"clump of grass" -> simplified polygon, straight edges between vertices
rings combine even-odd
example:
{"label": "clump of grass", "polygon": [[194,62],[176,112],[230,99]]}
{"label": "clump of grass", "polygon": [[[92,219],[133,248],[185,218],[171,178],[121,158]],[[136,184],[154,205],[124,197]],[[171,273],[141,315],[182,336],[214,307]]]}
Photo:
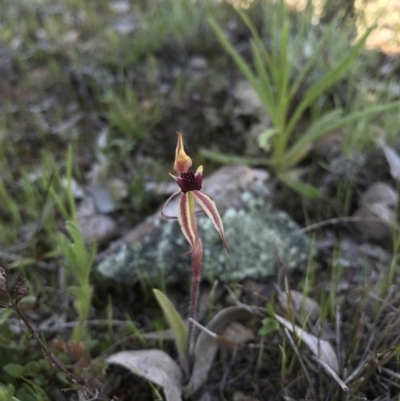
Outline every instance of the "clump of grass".
{"label": "clump of grass", "polygon": [[[310,53],[303,65],[299,65],[304,49],[304,43],[308,42],[308,29],[312,26],[310,9],[304,14],[302,23],[295,39],[291,35],[291,22],[284,2],[280,0],[278,8],[267,9],[271,16],[271,23],[267,25],[268,33],[272,43],[267,45],[246,13],[238,11],[239,15],[251,33],[250,47],[253,61],[252,65],[238,52],[225,36],[220,26],[212,17],[208,20],[222,46],[231,57],[259,97],[271,122],[271,128],[260,134],[258,138],[259,145],[268,155],[264,163],[275,171],[282,180],[297,190],[301,190],[300,186],[293,183],[287,172],[297,166],[307,155],[315,141],[337,128],[344,127],[353,122],[360,122],[386,111],[399,108],[400,102],[392,102],[382,105],[374,105],[350,112],[344,115],[341,108],[335,107],[328,111],[323,111],[326,107],[318,106],[326,91],[330,90],[344,78],[346,73],[354,67],[372,29],[368,29],[360,39],[350,48],[343,42],[341,50],[332,42],[337,40],[335,33],[339,28],[338,18],[334,19],[324,28],[322,36],[309,49]],[[332,45],[338,54],[337,58],[333,59],[321,70],[316,68],[320,63],[321,55],[326,47],[330,49]],[[310,109],[314,111],[309,125],[303,132],[296,134],[296,126]],[[321,75],[312,73],[317,70]]]}
{"label": "clump of grass", "polygon": [[125,155],[131,151],[140,139],[148,137],[150,130],[159,122],[160,114],[157,105],[151,104],[151,100],[147,99],[147,104],[140,104],[133,89],[126,83],[123,93],[120,95],[114,91],[108,91],[104,97],[104,101],[107,107],[107,117],[110,123],[111,131],[108,137],[108,146],[112,147],[116,147]]}

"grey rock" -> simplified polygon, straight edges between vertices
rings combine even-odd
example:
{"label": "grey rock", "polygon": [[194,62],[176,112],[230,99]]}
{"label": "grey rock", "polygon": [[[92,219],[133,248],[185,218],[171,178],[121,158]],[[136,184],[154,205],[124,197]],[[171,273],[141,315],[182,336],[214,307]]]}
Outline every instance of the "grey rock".
{"label": "grey rock", "polygon": [[[222,169],[209,178],[208,182],[216,184],[216,176],[222,179],[218,185],[209,185],[208,192],[216,202],[222,216],[227,243],[230,249],[230,255],[225,251],[220,238],[207,216],[198,215],[197,221],[199,232],[202,239],[204,252],[202,269],[203,277],[221,280],[225,282],[243,280],[248,278],[260,279],[277,274],[278,268],[283,267],[286,271],[305,268],[308,257],[310,243],[308,237],[301,231],[299,226],[285,213],[274,209],[271,200],[271,184],[259,179],[250,180],[250,175],[257,177],[257,170],[238,166]],[[97,268],[102,275],[121,282],[134,282],[141,277],[150,282],[187,283],[190,278],[191,267],[189,251],[190,247],[181,232],[178,222],[161,219],[159,214],[152,217],[133,230],[129,235],[102,256]],[[248,177],[246,187],[225,180],[232,170]]]}
{"label": "grey rock", "polygon": [[105,244],[115,237],[117,230],[117,224],[111,217],[102,215],[95,214],[93,215],[83,216],[78,219],[78,225],[84,239],[88,243],[94,241],[100,245]]}
{"label": "grey rock", "polygon": [[199,70],[206,69],[208,65],[207,59],[203,57],[199,56],[195,56],[190,59],[189,64],[190,68]]}
{"label": "grey rock", "polygon": [[234,125],[239,131],[243,131],[242,120],[240,117],[247,116],[251,116],[256,118],[257,122],[253,123],[246,133],[246,155],[255,155],[260,151],[259,147],[263,147],[260,143],[260,139],[265,131],[271,128],[271,124],[270,119],[262,102],[253,87],[246,81],[243,80],[237,83],[233,94],[237,104],[232,113],[234,120]]}

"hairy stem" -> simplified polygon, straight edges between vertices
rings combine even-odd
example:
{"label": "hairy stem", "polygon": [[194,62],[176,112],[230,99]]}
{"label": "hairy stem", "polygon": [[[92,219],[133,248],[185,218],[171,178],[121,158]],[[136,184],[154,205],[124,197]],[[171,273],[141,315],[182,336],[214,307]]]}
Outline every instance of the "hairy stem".
{"label": "hairy stem", "polygon": [[[199,286],[200,280],[201,269],[202,255],[202,244],[200,238],[198,238],[198,243],[192,254],[192,273],[191,292],[190,297],[189,318],[195,320],[196,318],[198,295]],[[193,321],[189,319],[188,328],[188,335],[187,348],[188,360],[190,361],[192,354],[193,356],[194,338],[194,326]]]}

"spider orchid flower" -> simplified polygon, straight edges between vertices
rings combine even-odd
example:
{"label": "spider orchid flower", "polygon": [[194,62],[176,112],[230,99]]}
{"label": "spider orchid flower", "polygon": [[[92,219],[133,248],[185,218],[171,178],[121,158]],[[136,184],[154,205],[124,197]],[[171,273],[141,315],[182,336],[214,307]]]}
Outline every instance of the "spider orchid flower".
{"label": "spider orchid flower", "polygon": [[[203,176],[203,167],[199,166],[195,173],[189,169],[192,165],[192,160],[185,152],[183,142],[182,134],[178,132],[178,140],[175,157],[174,170],[177,176],[170,174],[181,188],[170,196],[166,202],[161,213],[164,218],[173,219],[178,219],[182,232],[192,248],[191,253],[201,252],[201,241],[198,234],[195,218],[195,201],[211,220],[215,228],[220,235],[226,250],[229,252],[225,239],[222,221],[214,201],[208,195],[201,191]],[[168,216],[164,214],[164,209],[169,202],[180,193],[180,197],[177,217],[173,216]]]}
{"label": "spider orchid flower", "polygon": [[[181,188],[173,194],[166,202],[161,212],[162,216],[166,218],[178,219],[182,231],[185,237],[191,246],[192,272],[192,279],[190,300],[189,313],[188,335],[187,348],[187,355],[189,359],[193,354],[194,326],[193,322],[196,316],[198,293],[200,278],[201,265],[203,256],[202,243],[198,233],[195,216],[195,201],[211,220],[215,228],[220,235],[224,245],[228,252],[229,252],[225,239],[222,221],[217,209],[214,201],[206,194],[202,191],[203,167],[199,166],[196,172],[191,171],[192,160],[185,152],[183,144],[182,134],[178,132],[178,140],[175,157],[174,168],[176,176],[170,174]],[[177,217],[168,216],[164,214],[164,210],[167,204],[178,194],[180,195]]]}

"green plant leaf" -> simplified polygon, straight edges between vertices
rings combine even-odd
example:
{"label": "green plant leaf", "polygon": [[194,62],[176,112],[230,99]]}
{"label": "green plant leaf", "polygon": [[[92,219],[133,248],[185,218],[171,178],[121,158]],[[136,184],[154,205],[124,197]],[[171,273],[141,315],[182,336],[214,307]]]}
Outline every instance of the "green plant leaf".
{"label": "green plant leaf", "polygon": [[283,165],[288,169],[291,168],[300,162],[306,155],[311,147],[312,143],[322,137],[327,133],[331,131],[345,126],[353,121],[371,118],[372,116],[395,109],[400,109],[400,102],[398,101],[382,105],[375,105],[360,111],[341,117],[341,110],[335,110],[326,114],[314,122],[309,128],[290,149],[286,152]]}
{"label": "green plant leaf", "polygon": [[162,310],[167,321],[169,326],[173,333],[178,353],[182,362],[186,363],[186,354],[187,336],[187,332],[185,324],[173,305],[166,295],[158,289],[153,289],[156,298]]}
{"label": "green plant leaf", "polygon": [[302,195],[303,196],[307,198],[313,199],[317,199],[322,197],[322,193],[316,187],[312,185],[295,179],[289,176],[289,174],[279,174],[278,177],[286,185]]}
{"label": "green plant leaf", "polygon": [[359,54],[364,47],[366,40],[373,29],[371,26],[364,34],[353,47],[350,51],[343,56],[329,71],[309,88],[287,125],[286,136],[289,136],[303,113],[310,104],[327,89],[335,84],[344,74],[350,65]]}
{"label": "green plant leaf", "polygon": [[273,94],[273,84],[268,76],[266,67],[263,62],[261,55],[260,47],[255,40],[251,40],[251,50],[253,58],[256,71],[258,75],[258,84],[252,87],[259,97],[275,126],[278,124],[278,115],[276,111],[276,105],[275,100]]}
{"label": "green plant leaf", "polygon": [[17,398],[13,397],[14,392],[14,388],[11,384],[7,385],[0,383],[0,400],[3,401],[19,401]]}
{"label": "green plant leaf", "polygon": [[284,169],[290,169],[302,160],[308,153],[313,143],[317,140],[336,127],[338,129],[337,123],[342,111],[338,109],[327,113],[319,118],[313,123],[310,126],[299,138],[285,154],[283,163]]}
{"label": "green plant leaf", "polygon": [[20,378],[24,376],[24,372],[25,372],[24,366],[18,364],[12,363],[5,365],[3,368],[9,375],[15,378]]}
{"label": "green plant leaf", "polygon": [[217,162],[222,164],[239,165],[243,165],[256,166],[265,165],[266,163],[265,158],[251,158],[234,155],[229,154],[225,154],[218,151],[215,151],[204,148],[200,148],[199,153],[202,156],[206,158]]}
{"label": "green plant leaf", "polygon": [[321,38],[318,42],[311,56],[303,67],[300,71],[291,87],[288,97],[290,102],[299,90],[300,86],[310,71],[317,61],[318,58],[321,57],[321,52],[323,48],[326,43],[327,39],[329,39],[333,33],[334,29],[337,28],[337,24],[339,19],[339,16],[331,21],[325,32]]}
{"label": "green plant leaf", "polygon": [[269,317],[262,319],[262,327],[259,329],[258,334],[261,336],[265,336],[278,330],[279,330],[279,325],[277,321],[273,318]]}
{"label": "green plant leaf", "polygon": [[254,87],[256,86],[256,78],[254,74],[249,66],[245,60],[236,50],[233,46],[226,38],[221,28],[214,18],[210,17],[209,16],[208,21],[211,27],[215,33],[219,41],[224,48],[227,52],[234,60],[237,65],[251,85]]}
{"label": "green plant leaf", "polygon": [[258,143],[259,147],[263,149],[266,153],[267,152],[271,149],[270,140],[273,136],[279,134],[279,130],[275,128],[271,128],[259,134],[258,139]]}

